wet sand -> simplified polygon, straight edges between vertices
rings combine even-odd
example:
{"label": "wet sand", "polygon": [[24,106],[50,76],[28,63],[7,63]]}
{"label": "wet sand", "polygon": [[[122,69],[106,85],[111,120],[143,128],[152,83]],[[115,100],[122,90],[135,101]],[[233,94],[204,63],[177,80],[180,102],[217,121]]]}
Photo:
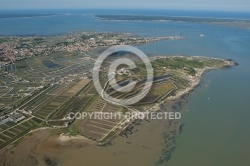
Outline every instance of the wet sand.
{"label": "wet sand", "polygon": [[37,132],[30,134],[26,135],[20,142],[17,146],[10,145],[6,147],[0,151],[0,165],[3,166],[10,166],[25,165],[29,166],[30,165],[38,165],[38,163],[36,159],[36,149],[37,145],[45,141],[50,135],[50,130],[46,129],[46,130],[37,131]]}

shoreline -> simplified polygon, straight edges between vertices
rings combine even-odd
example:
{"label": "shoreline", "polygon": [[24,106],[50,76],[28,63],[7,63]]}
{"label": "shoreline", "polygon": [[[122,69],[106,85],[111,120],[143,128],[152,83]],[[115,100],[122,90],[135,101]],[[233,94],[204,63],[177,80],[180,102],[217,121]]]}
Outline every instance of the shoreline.
{"label": "shoreline", "polygon": [[[114,141],[123,139],[128,145],[133,142],[127,143],[126,140],[130,141],[134,139],[129,135],[134,135],[140,128],[138,127],[146,123],[156,123],[151,120],[146,120],[148,119],[140,120],[135,119],[129,123],[118,132],[104,142],[100,144],[83,136],[70,136],[62,134],[56,133],[49,134],[47,138],[37,146],[35,147],[39,152],[45,148],[49,145],[55,146],[59,148],[60,150],[54,154],[53,149],[49,149],[52,151],[46,157],[54,161],[54,162],[58,162],[65,161],[61,158],[61,154],[69,154],[65,150],[71,151],[74,150],[78,150],[78,148],[83,148],[82,151],[84,151],[84,145],[93,147],[98,146],[105,148],[117,148],[117,145],[113,146]],[[164,163],[172,158],[172,155],[177,145],[177,141],[176,139],[180,136],[182,129],[184,125],[179,121],[174,120],[166,121],[166,126],[170,126],[161,134],[164,145],[161,150],[162,151],[159,155],[156,161],[157,165],[158,164]],[[208,68],[201,70],[199,74],[199,78],[196,83],[197,84],[193,84],[192,88],[190,87],[188,91],[180,91],[180,93],[177,93],[178,97],[171,99],[167,98],[162,102],[158,105],[160,107],[155,111],[165,111],[167,106],[171,111],[181,111],[184,105],[188,102],[187,98],[192,91],[196,89],[197,86],[201,83],[201,79],[204,73],[211,70],[222,69],[226,67],[226,66],[219,68]],[[46,132],[50,131],[46,129],[45,130],[41,130],[37,129],[39,130],[34,131],[34,136],[28,136],[24,139],[39,135],[42,132]],[[37,159],[39,163],[43,163],[45,159],[41,157],[43,156],[39,156],[33,159]],[[10,151],[14,148],[18,146],[17,145],[10,147],[6,148],[6,150]],[[22,147],[26,143],[20,143]],[[229,63],[231,61],[225,60]],[[67,146],[65,149],[62,147]],[[158,104],[156,103],[153,107]],[[22,140],[21,142],[26,142]]]}
{"label": "shoreline", "polygon": [[[187,95],[188,96],[191,92],[195,90],[197,86],[201,83],[202,76],[207,72],[214,70],[224,69],[228,68],[232,66],[237,66],[238,64],[232,60],[216,58],[207,57],[191,56],[190,57],[200,58],[211,59],[218,59],[222,60],[227,63],[224,66],[216,68],[214,67],[206,67],[202,69],[198,69],[196,70],[197,74],[194,78],[190,78],[188,81],[191,83],[190,86],[184,89],[175,91],[177,92],[174,96],[170,96],[165,99],[165,100],[158,103],[153,104],[153,106],[145,111],[146,112],[156,112],[160,111],[164,103],[168,101],[175,103],[181,100],[183,100],[183,97]],[[105,136],[99,143],[99,141],[90,140],[94,142],[95,142],[96,145],[104,146],[114,139],[119,135],[125,131],[135,123],[138,119],[131,119],[127,122],[128,118],[126,121],[126,119],[116,126],[119,126],[125,124],[125,126],[121,128],[112,136],[106,140],[105,140]],[[91,140],[84,136],[78,135],[76,136],[67,136],[66,142],[67,141],[72,140],[79,139],[83,137],[86,139]],[[150,58],[150,60],[153,60],[161,58],[181,57],[188,57],[186,56],[168,56],[170,57],[164,56],[155,56]],[[106,141],[102,142],[103,139]],[[109,133],[113,131],[112,129]]]}

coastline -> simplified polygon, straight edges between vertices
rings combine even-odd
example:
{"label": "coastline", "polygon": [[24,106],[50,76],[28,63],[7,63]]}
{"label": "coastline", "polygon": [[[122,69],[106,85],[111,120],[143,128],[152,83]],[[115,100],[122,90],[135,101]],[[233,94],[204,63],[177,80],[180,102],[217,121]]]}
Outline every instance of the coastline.
{"label": "coastline", "polygon": [[[43,139],[43,141],[39,142],[39,145],[34,145],[38,143],[33,143],[33,146],[27,146],[31,149],[35,149],[37,156],[28,160],[30,162],[40,163],[40,164],[50,160],[56,163],[65,162],[65,156],[69,155],[69,152],[73,154],[80,152],[88,153],[90,150],[92,154],[93,153],[101,153],[104,147],[108,151],[113,151],[109,149],[116,149],[124,144],[130,144],[135,141],[130,135],[134,134],[138,137],[136,133],[138,130],[142,130],[141,125],[146,124],[150,125],[150,123],[160,123],[152,120],[138,120],[134,119],[136,120],[130,121],[127,125],[114,135],[101,144],[99,144],[83,136],[70,136],[62,134],[57,133],[53,133],[47,134],[47,137]],[[181,121],[171,120],[169,121],[161,122],[161,126],[162,125],[166,127],[166,129],[158,132],[164,132],[160,134],[164,147],[159,148],[161,151],[158,156],[154,159],[158,165],[162,164],[171,159],[177,145],[177,140],[176,140],[181,133],[184,125]],[[226,66],[219,68],[207,68],[199,71],[199,79],[193,83],[191,87],[185,90],[181,90],[174,97],[165,99],[165,101],[159,104],[158,109],[153,111],[164,111],[168,110],[173,111],[181,111],[186,102],[188,102],[186,98],[200,83],[202,77],[205,72],[212,70],[227,68]],[[13,148],[18,148],[18,149],[28,143],[26,139],[34,137],[38,137],[42,133],[47,133],[50,131],[46,129],[37,131],[31,136],[27,135],[23,141],[21,141],[20,146],[15,146],[7,150],[9,151]],[[224,60],[227,61],[229,66],[233,66],[234,61]],[[49,153],[44,156],[43,155],[48,149]],[[87,163],[90,162],[88,159],[84,159]],[[67,159],[67,162],[74,160],[72,159]],[[55,151],[55,147],[59,149]],[[153,107],[157,105],[155,103]],[[20,158],[16,159],[20,161]]]}
{"label": "coastline", "polygon": [[[226,63],[224,66],[216,68],[217,67],[206,67],[202,69],[196,69],[197,75],[194,77],[189,78],[190,86],[184,89],[180,89],[174,94],[176,95],[167,97],[164,101],[162,101],[159,103],[154,103],[152,107],[147,109],[145,112],[155,112],[160,111],[164,103],[169,102],[177,103],[182,100],[184,96],[189,95],[190,92],[194,91],[196,87],[200,84],[203,74],[212,70],[216,70],[228,68],[232,66],[237,66],[238,64],[232,60],[215,58],[207,57],[191,56],[197,58],[213,59],[217,59],[222,60]],[[129,121],[125,120],[116,126],[124,126],[118,130],[120,131],[116,131],[116,133],[107,139],[104,139],[107,137],[104,137],[101,141],[101,142],[97,142],[87,138],[87,137],[79,135],[75,136],[67,136],[66,140],[64,135],[60,135],[59,138],[65,141],[75,140],[80,139],[87,140],[95,142],[96,145],[99,145],[104,146],[114,139],[119,135],[125,131],[136,123],[137,119],[129,119]],[[163,56],[155,56],[149,59],[153,60],[161,58],[181,57],[185,57],[186,59],[186,56],[169,56],[171,57]],[[106,140],[104,141],[102,142],[102,140]],[[113,130],[109,131],[112,132]]]}

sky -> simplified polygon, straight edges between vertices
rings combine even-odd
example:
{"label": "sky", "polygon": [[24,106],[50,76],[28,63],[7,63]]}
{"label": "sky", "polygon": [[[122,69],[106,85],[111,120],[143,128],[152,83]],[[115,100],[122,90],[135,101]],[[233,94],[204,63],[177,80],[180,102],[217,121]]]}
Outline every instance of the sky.
{"label": "sky", "polygon": [[194,10],[192,9],[201,10],[217,10],[240,11],[250,11],[250,0],[0,0],[0,10],[19,9],[69,9],[80,8],[84,9],[89,8],[94,8],[96,9],[101,8],[105,8],[109,9],[113,8],[120,9],[129,9],[127,8],[134,9],[179,9]]}

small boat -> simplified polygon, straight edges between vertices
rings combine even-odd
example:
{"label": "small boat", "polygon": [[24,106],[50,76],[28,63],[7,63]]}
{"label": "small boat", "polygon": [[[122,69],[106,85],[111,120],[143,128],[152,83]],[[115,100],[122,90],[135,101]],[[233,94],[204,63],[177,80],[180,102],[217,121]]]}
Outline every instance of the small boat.
{"label": "small boat", "polygon": [[205,35],[204,34],[200,34],[200,37],[204,37]]}

